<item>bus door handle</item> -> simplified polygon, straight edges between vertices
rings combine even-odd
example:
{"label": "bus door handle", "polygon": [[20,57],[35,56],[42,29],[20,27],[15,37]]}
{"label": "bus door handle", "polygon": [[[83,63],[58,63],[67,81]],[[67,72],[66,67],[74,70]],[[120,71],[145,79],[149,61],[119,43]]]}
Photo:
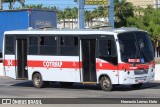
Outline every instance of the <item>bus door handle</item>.
{"label": "bus door handle", "polygon": [[28,70],[28,68],[29,67],[25,66],[25,70]]}

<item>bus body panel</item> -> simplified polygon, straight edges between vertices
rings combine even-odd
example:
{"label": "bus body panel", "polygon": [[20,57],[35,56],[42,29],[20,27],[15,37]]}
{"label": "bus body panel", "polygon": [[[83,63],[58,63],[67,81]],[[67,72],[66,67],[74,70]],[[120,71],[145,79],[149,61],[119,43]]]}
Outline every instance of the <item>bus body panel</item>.
{"label": "bus body panel", "polygon": [[42,56],[28,55],[28,68],[29,80],[32,80],[33,73],[35,72],[39,72],[41,74],[44,81],[59,81],[76,82],[80,82],[80,72],[79,70],[80,66],[79,60],[79,56]]}
{"label": "bus body panel", "polygon": [[[29,80],[32,80],[33,73],[38,72],[41,74],[44,81],[58,81],[75,82],[83,82],[80,78],[82,74],[80,71],[81,69],[82,71],[81,60],[79,63],[79,57],[75,57],[61,56],[40,56],[28,55],[28,68]],[[102,64],[103,63],[96,62],[96,67],[100,66],[103,68],[97,68],[96,75],[97,73],[97,83],[99,83],[100,76],[105,75],[109,76],[112,82],[112,84],[118,84],[118,77],[117,73],[118,73],[116,69],[112,70],[108,70],[111,68],[107,68],[107,66],[104,68],[103,64],[110,64],[104,61],[100,61],[104,63]],[[69,65],[66,66],[67,62]],[[98,57],[97,59],[99,60]],[[34,65],[31,64],[33,63]],[[52,63],[53,62],[55,63]],[[83,78],[82,79],[83,81]]]}
{"label": "bus body panel", "polygon": [[4,68],[5,74],[5,76],[12,77],[10,78],[16,79],[16,64],[15,55],[5,55],[5,59],[3,61]]}
{"label": "bus body panel", "polygon": [[[135,76],[134,73],[133,69],[132,71],[129,71],[125,72],[123,71],[119,71],[119,84],[132,84],[143,83],[151,81],[155,80],[154,79],[154,72],[155,71],[151,72],[151,69],[147,70],[149,71],[148,74],[139,75]],[[130,73],[128,76],[127,72],[131,72]]]}
{"label": "bus body panel", "polygon": [[[125,69],[120,69],[120,66],[119,69],[119,84],[132,84],[143,83],[151,81],[155,80],[154,79],[155,72],[154,70],[154,66],[153,68],[152,64],[145,64],[141,65],[137,64],[137,66],[133,67],[128,68],[130,69],[127,69],[123,68]],[[145,68],[143,69],[139,69],[138,67]],[[127,65],[130,66],[132,65]],[[145,66],[147,67],[144,67]]]}
{"label": "bus body panel", "polygon": [[118,73],[118,67],[110,63],[100,59],[101,58],[96,58],[96,63],[97,77],[97,81],[99,84],[100,77],[103,75],[107,75],[111,80],[112,84],[118,84],[119,83],[118,80],[119,82]]}
{"label": "bus body panel", "polygon": [[106,75],[105,76],[107,75],[110,79],[113,85],[114,84],[119,84],[118,80],[120,80],[118,78],[117,71],[109,70],[101,70],[97,71],[97,83],[101,82],[99,80],[102,75]]}

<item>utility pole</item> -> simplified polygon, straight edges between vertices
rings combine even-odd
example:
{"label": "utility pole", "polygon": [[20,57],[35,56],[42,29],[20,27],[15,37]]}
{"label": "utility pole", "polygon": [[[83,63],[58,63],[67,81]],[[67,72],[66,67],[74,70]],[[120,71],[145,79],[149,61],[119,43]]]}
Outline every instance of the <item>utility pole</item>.
{"label": "utility pole", "polygon": [[[109,24],[113,29],[114,27],[114,0],[109,0]],[[120,1],[121,1],[122,0],[120,0]]]}
{"label": "utility pole", "polygon": [[79,29],[84,29],[85,25],[84,24],[84,10],[85,0],[78,0],[79,6],[78,14],[79,20],[78,19],[79,25]]}
{"label": "utility pole", "polygon": [[2,0],[0,0],[0,10],[2,10]]}

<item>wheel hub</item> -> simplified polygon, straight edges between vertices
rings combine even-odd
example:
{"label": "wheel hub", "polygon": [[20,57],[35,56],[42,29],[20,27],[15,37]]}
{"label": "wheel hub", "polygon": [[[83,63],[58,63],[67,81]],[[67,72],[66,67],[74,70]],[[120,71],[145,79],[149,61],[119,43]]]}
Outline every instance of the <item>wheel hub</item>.
{"label": "wheel hub", "polygon": [[37,87],[40,83],[40,78],[38,77],[36,78],[35,79],[35,85],[37,85]]}
{"label": "wheel hub", "polygon": [[109,88],[110,87],[110,83],[107,79],[103,81],[103,85],[105,88]]}

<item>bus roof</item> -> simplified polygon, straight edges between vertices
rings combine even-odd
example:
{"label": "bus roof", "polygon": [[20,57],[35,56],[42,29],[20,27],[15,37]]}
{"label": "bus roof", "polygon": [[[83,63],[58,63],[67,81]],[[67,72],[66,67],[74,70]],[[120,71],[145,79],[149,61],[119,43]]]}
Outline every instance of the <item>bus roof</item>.
{"label": "bus roof", "polygon": [[112,29],[114,28],[100,30],[96,29],[77,29],[79,30],[75,29],[77,30],[69,29],[47,29],[43,28],[45,29],[28,29],[18,30],[10,31],[6,31],[5,34],[73,34],[84,35],[89,34],[87,35],[94,34],[109,34],[113,35],[115,34],[127,32],[138,31],[142,31],[142,30],[135,28],[120,28]]}

